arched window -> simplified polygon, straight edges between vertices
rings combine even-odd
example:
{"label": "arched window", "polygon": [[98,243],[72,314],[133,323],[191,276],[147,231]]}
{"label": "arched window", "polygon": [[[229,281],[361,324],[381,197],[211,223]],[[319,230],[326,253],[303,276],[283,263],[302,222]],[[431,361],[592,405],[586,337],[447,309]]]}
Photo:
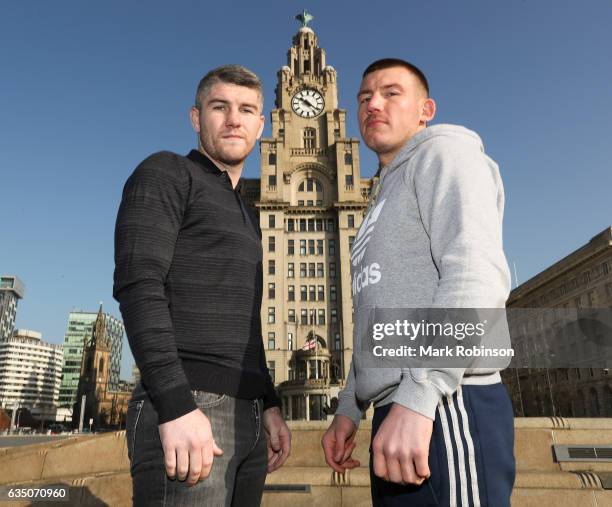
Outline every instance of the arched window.
{"label": "arched window", "polygon": [[310,192],[314,191],[319,192],[323,191],[322,183],[318,180],[313,178],[308,178],[301,182],[298,188],[298,192]]}
{"label": "arched window", "polygon": [[101,357],[99,361],[98,374],[99,375],[105,374],[104,373],[104,359]]}

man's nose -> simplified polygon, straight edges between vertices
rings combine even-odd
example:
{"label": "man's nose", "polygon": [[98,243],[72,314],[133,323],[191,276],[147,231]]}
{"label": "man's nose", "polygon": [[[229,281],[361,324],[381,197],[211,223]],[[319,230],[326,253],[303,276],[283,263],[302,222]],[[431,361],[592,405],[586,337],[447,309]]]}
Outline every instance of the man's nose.
{"label": "man's nose", "polygon": [[226,117],[226,125],[236,127],[236,126],[240,126],[241,122],[240,112],[239,112],[238,108],[234,107],[229,107],[228,110]]}
{"label": "man's nose", "polygon": [[370,113],[382,110],[383,97],[378,92],[374,92],[371,96],[367,104],[367,112]]}

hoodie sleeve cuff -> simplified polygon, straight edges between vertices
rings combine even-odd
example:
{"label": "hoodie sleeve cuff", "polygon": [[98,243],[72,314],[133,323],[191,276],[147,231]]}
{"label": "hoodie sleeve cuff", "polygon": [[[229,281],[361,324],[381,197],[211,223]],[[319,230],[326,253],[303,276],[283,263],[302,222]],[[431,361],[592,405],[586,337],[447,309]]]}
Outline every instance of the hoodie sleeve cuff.
{"label": "hoodie sleeve cuff", "polygon": [[158,414],[158,424],[162,424],[178,418],[196,409],[197,407],[189,385],[181,385],[171,389],[152,396],[152,401]]}
{"label": "hoodie sleeve cuff", "polygon": [[403,406],[435,421],[436,410],[442,396],[441,392],[428,380],[417,381],[409,374],[404,374],[401,382],[395,392],[392,398],[392,402]]}
{"label": "hoodie sleeve cuff", "polygon": [[360,407],[356,399],[352,395],[352,397],[347,396],[345,397],[339,397],[339,402],[338,407],[334,415],[342,415],[350,418],[358,429],[364,411]]}

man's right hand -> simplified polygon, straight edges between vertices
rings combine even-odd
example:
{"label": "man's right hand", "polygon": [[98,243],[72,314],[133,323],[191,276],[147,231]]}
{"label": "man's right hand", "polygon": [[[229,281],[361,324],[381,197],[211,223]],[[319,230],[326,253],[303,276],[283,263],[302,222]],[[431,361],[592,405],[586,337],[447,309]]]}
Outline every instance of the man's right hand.
{"label": "man's right hand", "polygon": [[327,464],[336,471],[340,473],[344,473],[346,469],[351,469],[360,465],[359,461],[352,458],[351,455],[356,445],[354,439],[357,431],[357,427],[349,417],[342,415],[336,415],[333,420],[330,426],[322,438],[322,444]]}
{"label": "man's right hand", "polygon": [[200,480],[205,479],[210,474],[214,456],[220,456],[224,453],[216,444],[213,438],[210,421],[200,409],[196,409],[178,418],[159,425],[159,431],[165,458],[165,465],[167,474],[172,480],[176,477],[182,481],[186,479],[189,486],[196,484]]}

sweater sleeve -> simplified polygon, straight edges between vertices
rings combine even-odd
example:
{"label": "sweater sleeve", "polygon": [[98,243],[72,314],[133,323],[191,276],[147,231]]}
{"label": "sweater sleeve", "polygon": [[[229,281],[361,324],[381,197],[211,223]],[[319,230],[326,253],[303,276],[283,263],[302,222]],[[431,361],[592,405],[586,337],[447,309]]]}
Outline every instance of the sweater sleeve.
{"label": "sweater sleeve", "polygon": [[263,400],[263,411],[267,410],[268,408],[277,407],[282,408],[282,403],[276,392],[274,385],[270,376],[268,368],[266,364],[265,352],[262,344],[261,350],[260,359],[261,370],[265,380],[265,390]]}
{"label": "sweater sleeve", "polygon": [[140,164],[129,178],[124,188],[115,228],[115,263],[113,296],[119,303],[130,347],[141,374],[142,381],[150,395],[159,416],[160,424],[177,418],[195,409],[195,403],[177,351],[174,330],[165,289],[165,281],[173,258],[174,250],[186,205],[190,186],[189,176],[182,168],[177,155],[165,151],[151,156]]}
{"label": "sweater sleeve", "polygon": [[367,407],[364,407],[360,401],[356,396],[355,387],[356,380],[354,368],[354,362],[352,360],[345,387],[339,394],[338,399],[339,403],[335,415],[343,415],[350,418],[354,423],[356,427],[359,427],[360,421]]}
{"label": "sweater sleeve", "polygon": [[[503,188],[496,164],[474,145],[465,146],[458,139],[442,139],[416,159],[413,183],[423,226],[430,239],[432,257],[439,273],[439,283],[431,304],[431,308],[504,308],[510,286],[509,271],[502,246],[502,222],[504,201]],[[392,400],[434,420],[436,408],[442,396],[449,395],[456,391],[465,372],[464,368],[407,368],[402,370],[402,379]]]}

